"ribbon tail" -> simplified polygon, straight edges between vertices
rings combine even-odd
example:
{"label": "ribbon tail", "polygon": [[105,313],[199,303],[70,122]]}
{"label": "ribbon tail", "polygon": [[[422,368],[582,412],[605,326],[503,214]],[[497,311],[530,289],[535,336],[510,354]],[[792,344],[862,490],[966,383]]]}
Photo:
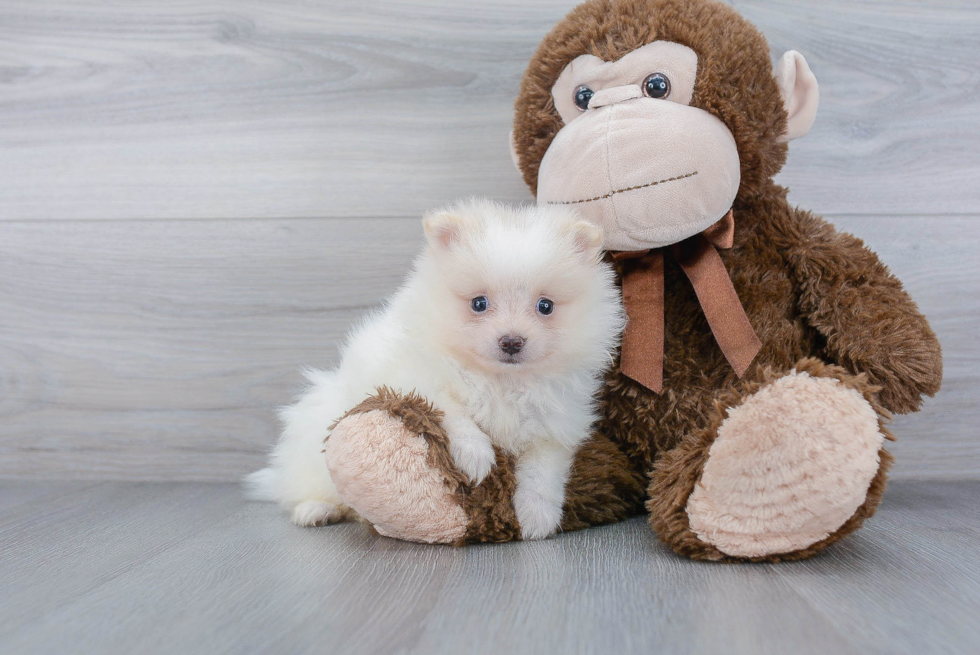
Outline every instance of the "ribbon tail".
{"label": "ribbon tail", "polygon": [[623,301],[628,320],[622,339],[620,369],[623,374],[659,394],[662,390],[663,382],[664,335],[664,262],[662,250],[656,250],[644,257],[622,279]]}
{"label": "ribbon tail", "polygon": [[744,374],[761,348],[762,344],[749,321],[732,283],[730,276],[715,246],[702,235],[697,235],[685,248],[675,250],[678,261],[693,286],[712,332],[723,353],[739,377]]}

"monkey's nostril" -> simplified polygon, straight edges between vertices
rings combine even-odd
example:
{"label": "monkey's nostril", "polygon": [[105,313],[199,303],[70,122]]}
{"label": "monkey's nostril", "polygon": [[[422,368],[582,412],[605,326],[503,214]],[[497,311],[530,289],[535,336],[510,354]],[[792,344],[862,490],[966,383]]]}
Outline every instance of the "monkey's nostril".
{"label": "monkey's nostril", "polygon": [[519,352],[522,348],[525,342],[523,338],[519,336],[513,336],[509,335],[502,337],[499,341],[499,346],[505,353],[513,355]]}

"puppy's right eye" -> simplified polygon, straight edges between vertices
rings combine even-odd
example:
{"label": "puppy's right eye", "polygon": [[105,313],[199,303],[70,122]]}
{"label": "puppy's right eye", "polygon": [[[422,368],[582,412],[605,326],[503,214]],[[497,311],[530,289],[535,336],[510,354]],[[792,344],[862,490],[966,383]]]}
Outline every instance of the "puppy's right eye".
{"label": "puppy's right eye", "polygon": [[482,313],[488,310],[488,299],[484,296],[480,296],[472,299],[470,305],[472,310],[477,313]]}
{"label": "puppy's right eye", "polygon": [[593,90],[586,86],[582,85],[575,89],[573,96],[573,102],[580,111],[586,111],[588,108],[590,100],[594,94]]}

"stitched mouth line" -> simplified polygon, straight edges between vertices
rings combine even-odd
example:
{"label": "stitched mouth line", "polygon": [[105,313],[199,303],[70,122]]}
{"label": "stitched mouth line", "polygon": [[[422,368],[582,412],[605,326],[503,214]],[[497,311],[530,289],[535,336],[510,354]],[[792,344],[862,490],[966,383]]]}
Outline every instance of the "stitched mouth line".
{"label": "stitched mouth line", "polygon": [[692,177],[698,174],[698,170],[686,174],[644,184],[624,188],[612,191],[606,194],[591,198],[567,201],[556,201],[550,202],[547,204],[566,205],[577,204],[596,201],[609,198],[615,195],[626,192],[655,186]]}

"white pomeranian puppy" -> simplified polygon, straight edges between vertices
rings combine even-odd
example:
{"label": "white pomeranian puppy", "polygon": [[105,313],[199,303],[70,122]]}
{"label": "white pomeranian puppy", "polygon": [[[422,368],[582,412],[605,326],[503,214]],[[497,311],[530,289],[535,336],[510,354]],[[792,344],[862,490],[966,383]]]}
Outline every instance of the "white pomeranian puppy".
{"label": "white pomeranian puppy", "polygon": [[270,457],[270,467],[252,474],[247,481],[253,497],[280,502],[298,525],[323,525],[352,515],[331,481],[322,450],[331,424],[383,385],[406,394],[415,390],[445,414],[443,422],[456,466],[475,483],[481,482],[495,464],[494,445],[517,456],[514,504],[524,539],[543,538],[558,530],[566,485],[575,451],[586,440],[597,417],[594,397],[611,362],[624,325],[621,297],[610,266],[601,261],[602,232],[568,209],[556,207],[510,207],[483,200],[470,200],[425,216],[423,224],[428,244],[402,288],[377,312],[369,316],[351,333],[337,370],[307,373],[312,386],[294,405],[283,410],[284,430]]}

